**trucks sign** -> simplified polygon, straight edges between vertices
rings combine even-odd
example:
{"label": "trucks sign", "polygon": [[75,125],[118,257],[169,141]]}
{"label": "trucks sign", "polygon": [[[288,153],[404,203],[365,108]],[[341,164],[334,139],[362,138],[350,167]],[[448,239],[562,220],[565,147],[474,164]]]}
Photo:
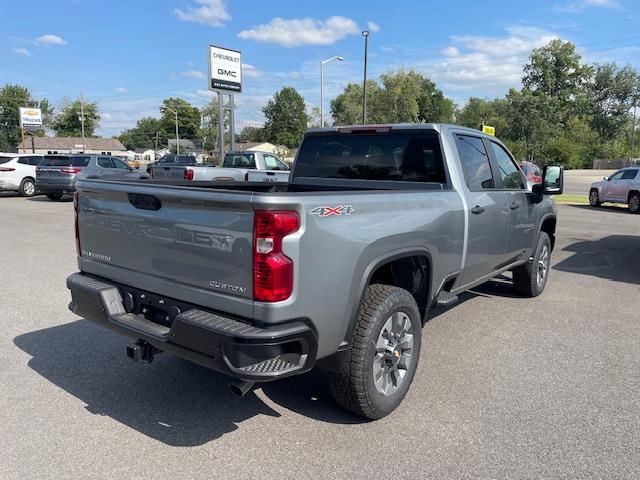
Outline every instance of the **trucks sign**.
{"label": "trucks sign", "polygon": [[209,45],[208,50],[209,76],[209,89],[226,91],[240,93],[242,90],[242,71],[241,52],[211,45]]}
{"label": "trucks sign", "polygon": [[23,128],[37,127],[38,128],[42,127],[42,114],[40,109],[36,108],[29,108],[19,107],[20,123],[20,127]]}

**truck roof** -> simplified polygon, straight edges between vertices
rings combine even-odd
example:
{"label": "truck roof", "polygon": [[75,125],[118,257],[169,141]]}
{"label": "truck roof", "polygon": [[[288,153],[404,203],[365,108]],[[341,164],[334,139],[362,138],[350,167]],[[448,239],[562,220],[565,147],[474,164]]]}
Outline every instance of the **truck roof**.
{"label": "truck roof", "polygon": [[371,129],[381,133],[387,130],[434,130],[439,133],[446,128],[452,128],[466,130],[475,134],[490,138],[496,138],[486,134],[479,130],[458,125],[441,123],[401,123],[397,124],[377,124],[336,126],[319,128],[312,128],[306,131],[308,134],[312,134],[334,132],[341,132],[348,133],[349,130],[361,131]]}

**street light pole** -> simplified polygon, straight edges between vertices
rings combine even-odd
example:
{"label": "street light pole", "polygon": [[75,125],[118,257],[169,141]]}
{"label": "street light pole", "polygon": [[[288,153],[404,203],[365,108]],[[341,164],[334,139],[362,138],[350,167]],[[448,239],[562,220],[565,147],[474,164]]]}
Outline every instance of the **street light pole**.
{"label": "street light pole", "polygon": [[180,152],[179,145],[178,124],[178,115],[177,111],[172,109],[169,107],[164,107],[168,110],[173,113],[174,113],[175,117],[175,121],[176,141],[177,153],[179,156]]}
{"label": "street light pole", "polygon": [[321,72],[320,99],[321,121],[321,127],[324,127],[324,110],[323,87],[323,70],[324,64],[328,63],[334,60],[344,61],[344,58],[340,56],[335,56],[328,59],[321,61],[320,68],[321,66]]}
{"label": "street light pole", "polygon": [[633,160],[635,157],[635,141],[636,119],[636,114],[637,102],[634,102],[633,115],[632,131],[631,144],[631,159]]}
{"label": "street light pole", "polygon": [[84,101],[83,94],[81,91],[80,98],[80,103],[81,111],[80,118],[81,122],[82,144],[83,142],[82,149],[82,153],[85,153],[86,146],[85,135],[85,124],[84,105]]}
{"label": "street light pole", "polygon": [[362,34],[365,40],[364,53],[364,70],[363,93],[363,125],[366,125],[367,101],[366,92],[367,72],[368,43],[369,31],[362,31]]}

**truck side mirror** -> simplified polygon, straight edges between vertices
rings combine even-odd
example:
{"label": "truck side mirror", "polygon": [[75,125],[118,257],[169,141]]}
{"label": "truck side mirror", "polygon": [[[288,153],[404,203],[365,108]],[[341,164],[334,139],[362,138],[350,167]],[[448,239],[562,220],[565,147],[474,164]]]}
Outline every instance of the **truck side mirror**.
{"label": "truck side mirror", "polygon": [[563,193],[563,167],[559,166],[545,166],[543,170],[543,180],[544,194],[549,195],[559,195]]}

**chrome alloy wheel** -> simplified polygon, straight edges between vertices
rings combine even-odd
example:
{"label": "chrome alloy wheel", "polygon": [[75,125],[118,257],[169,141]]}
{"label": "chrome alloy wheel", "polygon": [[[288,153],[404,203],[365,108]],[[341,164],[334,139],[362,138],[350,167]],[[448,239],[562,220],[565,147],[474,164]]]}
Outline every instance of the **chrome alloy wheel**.
{"label": "chrome alloy wheel", "polygon": [[376,390],[386,396],[389,396],[398,390],[411,367],[414,337],[412,333],[412,324],[410,319],[404,312],[396,312],[389,317],[382,328],[376,343],[375,355],[373,361],[373,377]]}
{"label": "chrome alloy wheel", "polygon": [[31,181],[27,180],[23,185],[23,190],[25,195],[28,196],[32,196],[35,192],[35,184]]}
{"label": "chrome alloy wheel", "polygon": [[543,245],[542,250],[540,253],[538,260],[536,280],[538,286],[541,286],[546,278],[549,266],[549,249],[547,245]]}

